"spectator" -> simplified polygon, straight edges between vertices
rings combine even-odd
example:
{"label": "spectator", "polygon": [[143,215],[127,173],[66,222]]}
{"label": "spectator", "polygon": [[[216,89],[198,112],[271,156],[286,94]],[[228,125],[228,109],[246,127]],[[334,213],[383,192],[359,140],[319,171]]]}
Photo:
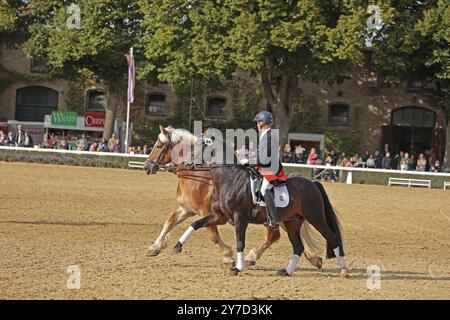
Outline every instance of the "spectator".
{"label": "spectator", "polygon": [[32,137],[29,135],[27,131],[25,131],[24,142],[24,147],[28,148],[32,148],[34,146]]}
{"label": "spectator", "polygon": [[410,162],[409,153],[404,153],[404,158],[401,160],[400,165],[400,170],[405,171],[405,170],[409,170]]}
{"label": "spectator", "polygon": [[332,149],[329,155],[331,158],[331,162],[329,163],[333,166],[336,166],[337,162],[337,156],[335,155],[335,151],[336,150]]}
{"label": "spectator", "polygon": [[425,156],[422,152],[419,156],[416,166],[416,170],[419,171],[424,172],[426,171],[427,163]]}
{"label": "spectator", "polygon": [[355,154],[350,160],[351,164],[352,162],[353,167],[363,167],[362,158],[360,158],[358,154]]}
{"label": "spectator", "polygon": [[307,164],[309,165],[313,165],[317,164],[318,159],[318,155],[315,148],[311,148],[310,154],[308,156]]}
{"label": "spectator", "polygon": [[353,167],[353,165],[351,161],[345,156],[342,160],[341,164],[339,164],[343,167]]}
{"label": "spectator", "polygon": [[382,168],[385,169],[391,169],[392,167],[391,168],[392,161],[390,157],[390,153],[388,152],[387,151],[385,157],[383,157],[382,162]]}
{"label": "spectator", "polygon": [[6,145],[7,141],[7,137],[3,131],[1,129],[0,131],[0,146],[2,146]]}
{"label": "spectator", "polygon": [[108,150],[108,144],[106,140],[107,139],[102,138],[98,146],[98,151],[101,152],[108,152],[109,148]]}
{"label": "spectator", "polygon": [[14,140],[14,135],[12,131],[10,131],[9,133],[8,131],[8,136],[6,140],[6,145],[12,147],[16,145],[15,138]]}
{"label": "spectator", "polygon": [[304,153],[305,149],[301,146],[303,145],[299,145],[295,147],[294,156],[293,154],[293,159],[295,163],[304,163]]}
{"label": "spectator", "polygon": [[136,153],[137,154],[141,155],[144,154],[141,146],[137,146]]}
{"label": "spectator", "polygon": [[108,141],[108,147],[110,151],[111,151],[115,150],[115,146],[118,142],[118,138],[117,140],[116,135],[115,133],[112,133],[112,135],[110,139]]}
{"label": "spectator", "polygon": [[415,159],[414,153],[413,155],[412,153],[410,158],[408,170],[413,171],[415,171],[417,166],[417,161]]}
{"label": "spectator", "polygon": [[401,162],[404,158],[404,152],[402,151],[400,151],[400,153],[396,155],[392,161],[392,168],[398,170],[400,169],[400,166]]}
{"label": "spectator", "polygon": [[97,152],[97,150],[98,146],[96,142],[94,142],[90,145],[89,150],[91,152]]}
{"label": "spectator", "polygon": [[374,156],[371,154],[370,153],[368,160],[367,158],[366,164],[367,168],[375,168],[376,164],[376,162]]}
{"label": "spectator", "polygon": [[56,149],[57,145],[57,138],[54,133],[52,133],[48,142],[49,148],[54,149]]}
{"label": "spectator", "polygon": [[285,163],[289,163],[293,162],[293,155],[291,147],[289,144],[286,144],[284,147],[282,154],[282,162]]}
{"label": "spectator", "polygon": [[112,151],[115,153],[119,153],[121,152],[120,141],[117,139],[115,139],[115,145],[114,143]]}
{"label": "spectator", "polygon": [[151,152],[150,151],[148,147],[148,145],[144,145],[143,148],[143,154],[147,155]]}
{"label": "spectator", "polygon": [[367,149],[362,157],[362,162],[367,163],[368,158],[369,160],[370,154],[369,149],[368,151]]}
{"label": "spectator", "polygon": [[68,143],[67,138],[63,138],[63,140],[61,142],[61,149],[65,150],[69,150],[70,148],[69,144]]}
{"label": "spectator", "polygon": [[379,150],[377,150],[375,151],[374,160],[375,164],[375,168],[381,169],[382,167],[382,158],[383,158]]}
{"label": "spectator", "polygon": [[22,130],[22,125],[19,124],[17,127],[17,131],[14,137],[15,146],[20,147],[21,147],[24,145],[25,135],[24,130]]}
{"label": "spectator", "polygon": [[[325,179],[330,178],[332,182],[335,182],[336,180],[336,178],[334,170],[328,169],[330,170],[326,170],[324,174]],[[333,164],[334,160],[332,156],[333,155],[328,155],[325,160],[325,165],[328,166],[333,166],[336,164]]]}
{"label": "spectator", "polygon": [[81,138],[77,141],[77,150],[80,151],[86,151],[88,147],[88,140],[86,138],[85,134],[82,134]]}
{"label": "spectator", "polygon": [[436,160],[432,166],[431,168],[431,172],[440,172],[441,170],[440,165],[440,161]]}

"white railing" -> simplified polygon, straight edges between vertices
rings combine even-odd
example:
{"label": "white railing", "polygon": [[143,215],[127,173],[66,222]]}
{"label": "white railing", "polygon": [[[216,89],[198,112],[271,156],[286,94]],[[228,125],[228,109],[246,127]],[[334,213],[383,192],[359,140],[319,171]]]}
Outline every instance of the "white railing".
{"label": "white railing", "polygon": [[450,182],[444,182],[444,190],[447,190],[445,189],[450,188]]}
{"label": "white railing", "polygon": [[[332,170],[341,172],[348,172],[346,182],[351,185],[352,181],[352,173],[355,172],[382,173],[387,173],[405,175],[413,175],[433,177],[446,177],[450,178],[450,173],[442,173],[414,171],[391,170],[383,169],[377,169],[353,167],[328,166],[324,165],[313,165],[301,164],[283,163],[283,166],[287,168],[299,168],[317,170]],[[149,155],[128,154],[120,153],[98,152],[67,150],[54,149],[34,148],[10,147],[0,146],[0,150],[26,151],[30,152],[45,153],[70,154],[85,155],[118,157],[129,158],[136,158],[147,159]],[[136,168],[143,168],[143,163],[132,161],[129,162],[129,167]],[[450,187],[450,183],[446,183],[446,187]]]}
{"label": "white railing", "polygon": [[142,158],[144,159],[148,158],[148,155],[134,154],[115,153],[111,152],[100,152],[80,151],[72,150],[56,149],[38,148],[34,148],[12,147],[0,146],[0,150],[19,151],[24,151],[42,153],[70,154],[84,155],[103,156],[121,157],[128,158]]}

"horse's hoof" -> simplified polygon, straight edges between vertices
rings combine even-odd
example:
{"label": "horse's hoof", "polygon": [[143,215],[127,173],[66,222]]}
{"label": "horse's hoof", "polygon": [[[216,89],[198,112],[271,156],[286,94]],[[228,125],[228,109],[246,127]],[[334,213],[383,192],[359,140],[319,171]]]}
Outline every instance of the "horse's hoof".
{"label": "horse's hoof", "polygon": [[245,260],[245,266],[249,267],[251,266],[255,266],[256,264],[256,262],[255,261]]}
{"label": "horse's hoof", "polygon": [[340,276],[344,278],[349,278],[349,276],[348,269],[344,268],[342,270],[341,268]]}
{"label": "horse's hoof", "polygon": [[173,251],[173,253],[177,254],[182,252],[182,248],[183,244],[182,246],[181,242],[176,242],[178,243],[174,246]]}
{"label": "horse's hoof", "polygon": [[146,254],[147,257],[151,257],[158,256],[160,254],[160,250],[152,249],[153,250],[148,250]]}
{"label": "horse's hoof", "polygon": [[314,257],[311,262],[312,262],[313,266],[314,266],[318,269],[321,270],[322,268],[323,261],[321,257]]}
{"label": "horse's hoof", "polygon": [[231,276],[235,276],[239,275],[240,271],[240,270],[236,268],[231,268],[233,269],[230,269],[229,273]]}
{"label": "horse's hoof", "polygon": [[289,277],[290,276],[287,271],[286,269],[282,269],[277,272],[277,276],[285,277]]}

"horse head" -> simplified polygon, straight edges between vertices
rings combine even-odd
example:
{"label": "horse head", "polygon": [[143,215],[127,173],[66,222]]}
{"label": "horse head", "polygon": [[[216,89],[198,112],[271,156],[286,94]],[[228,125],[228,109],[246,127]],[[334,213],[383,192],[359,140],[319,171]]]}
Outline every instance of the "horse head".
{"label": "horse head", "polygon": [[[158,171],[159,167],[174,162],[175,164],[179,164],[185,155],[190,155],[190,152],[196,141],[196,137],[188,131],[184,129],[176,129],[170,126],[165,128],[160,125],[160,132],[149,156],[144,165],[144,170],[149,174],[154,174]],[[185,151],[189,149],[189,153]]]}

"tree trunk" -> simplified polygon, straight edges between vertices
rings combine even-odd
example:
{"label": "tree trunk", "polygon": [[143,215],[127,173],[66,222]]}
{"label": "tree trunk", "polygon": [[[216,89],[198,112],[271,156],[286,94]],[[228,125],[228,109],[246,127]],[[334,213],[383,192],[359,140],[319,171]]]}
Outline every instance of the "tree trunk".
{"label": "tree trunk", "polygon": [[291,117],[294,113],[294,109],[291,103],[292,98],[298,84],[298,75],[288,75],[280,77],[277,81],[276,87],[271,85],[268,74],[263,72],[261,75],[261,79],[267,102],[271,108],[274,116],[274,121],[275,129],[280,129],[280,143],[284,144],[288,142],[288,138],[290,122]]}
{"label": "tree trunk", "polygon": [[105,125],[104,129],[103,138],[108,139],[110,138],[114,130],[115,118],[116,111],[118,99],[117,94],[113,93],[113,89],[109,89],[107,100],[105,118]]}
{"label": "tree trunk", "polygon": [[445,147],[445,151],[442,168],[444,172],[450,171],[450,120],[448,120],[447,123],[446,130]]}

